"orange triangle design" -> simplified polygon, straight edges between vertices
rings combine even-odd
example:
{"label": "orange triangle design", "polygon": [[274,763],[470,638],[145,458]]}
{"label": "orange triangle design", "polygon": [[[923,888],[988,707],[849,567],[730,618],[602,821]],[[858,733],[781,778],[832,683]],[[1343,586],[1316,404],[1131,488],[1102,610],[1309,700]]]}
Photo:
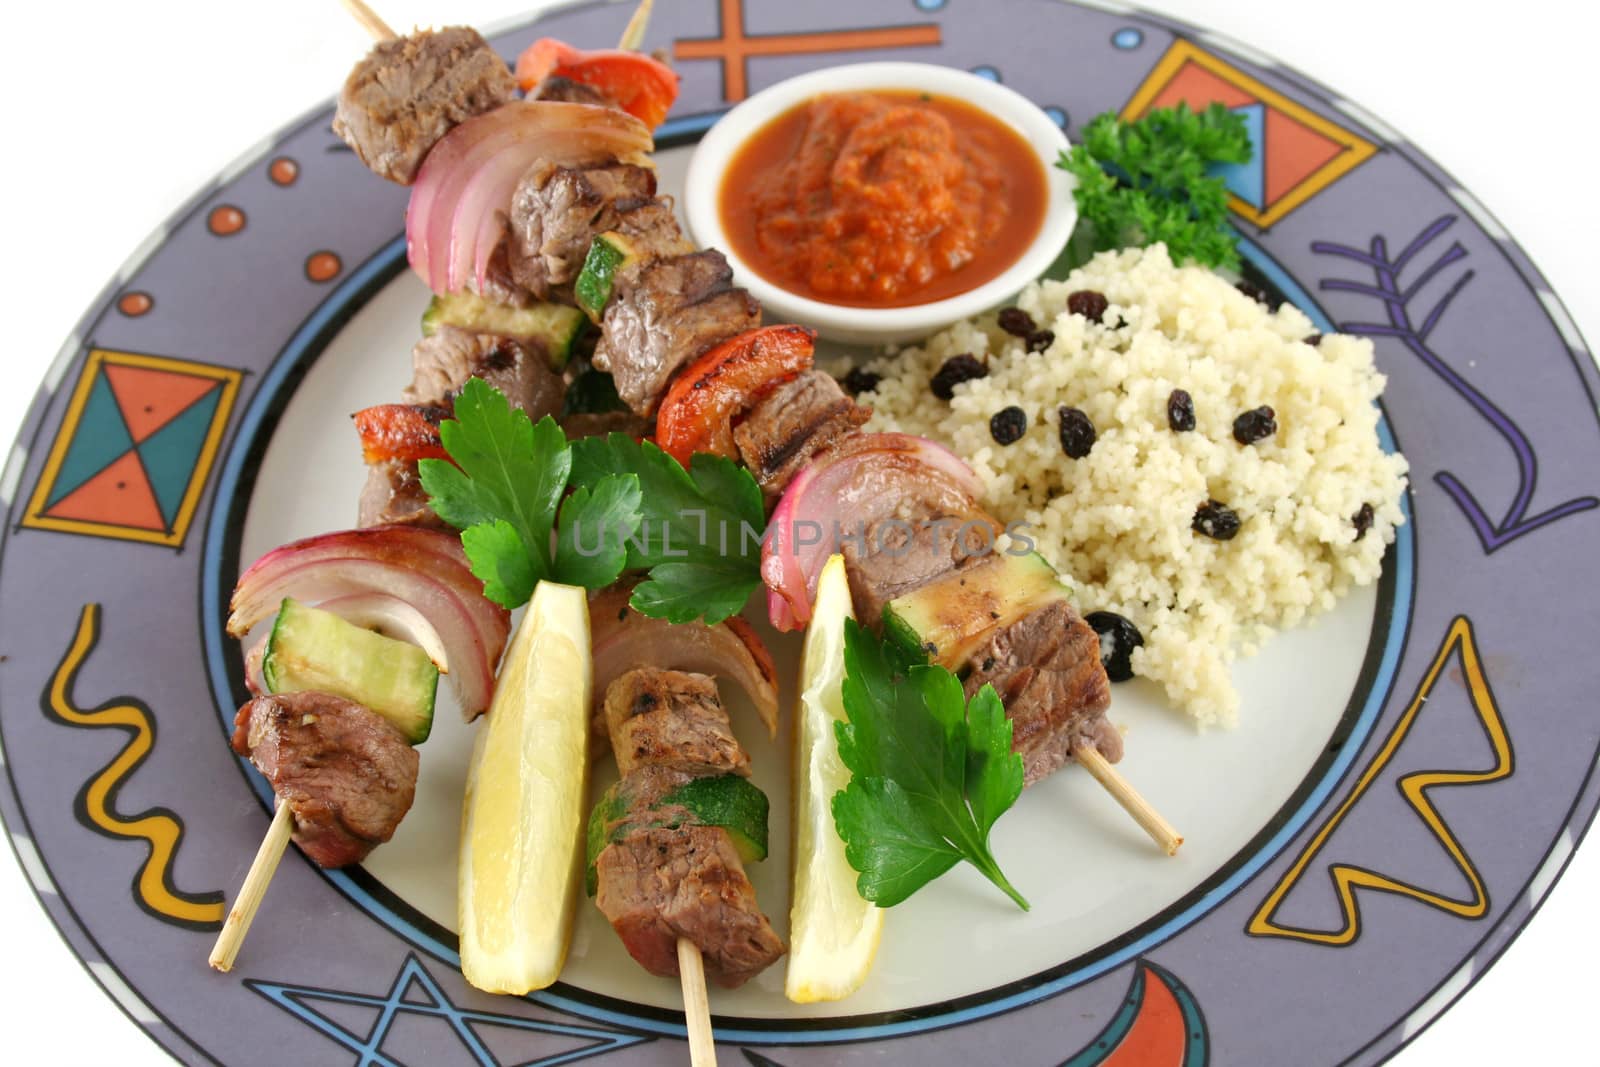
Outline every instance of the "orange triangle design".
{"label": "orange triangle design", "polygon": [[1187,62],[1177,70],[1149,105],[1152,109],[1174,107],[1181,102],[1186,103],[1191,110],[1200,110],[1217,101],[1230,109],[1259,102],[1258,98],[1210,71],[1192,62]]}
{"label": "orange triangle design", "polygon": [[161,370],[106,363],[105,372],[135,444],[144,441],[203,396],[219,385],[217,379]]}
{"label": "orange triangle design", "polygon": [[52,518],[69,519],[165,532],[167,525],[137,453],[130,451],[49,509],[47,515]]}
{"label": "orange triangle design", "polygon": [[1344,146],[1296,121],[1279,110],[1267,108],[1264,138],[1265,173],[1264,208],[1268,208],[1283,196],[1320,169],[1343,151]]}

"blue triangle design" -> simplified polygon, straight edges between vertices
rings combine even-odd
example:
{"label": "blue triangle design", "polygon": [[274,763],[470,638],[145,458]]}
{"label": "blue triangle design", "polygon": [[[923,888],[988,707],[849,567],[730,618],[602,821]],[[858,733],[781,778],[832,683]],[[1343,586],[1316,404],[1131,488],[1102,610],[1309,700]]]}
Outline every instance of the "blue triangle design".
{"label": "blue triangle design", "polygon": [[138,445],[139,452],[162,513],[170,528],[173,524],[197,463],[221,395],[220,385],[203,395],[186,409],[155,433]]}
{"label": "blue triangle design", "polygon": [[[453,1003],[414,954],[409,954],[386,994],[382,996],[247,979],[245,985],[355,1056],[358,1067],[404,1067],[382,1048],[395,1017],[410,1014],[449,1028],[479,1067],[503,1067],[473,1028],[480,1026],[504,1027],[557,1039],[560,1048],[547,1050],[516,1067],[557,1067],[646,1042],[652,1038],[621,1030],[461,1008]],[[312,1000],[378,1009],[377,1022],[368,1033],[354,1033],[311,1006]],[[563,1038],[588,1042],[573,1049]],[[407,997],[414,986],[421,996],[415,1000]]]}
{"label": "blue triangle design", "polygon": [[1233,108],[1232,112],[1244,119],[1252,150],[1250,161],[1240,164],[1215,164],[1208,170],[1213,176],[1221,178],[1230,191],[1258,210],[1263,209],[1265,157],[1265,103],[1255,103]]}
{"label": "blue triangle design", "polygon": [[107,378],[98,369],[89,396],[72,433],[71,443],[57,474],[46,504],[46,511],[125,454],[134,445]]}

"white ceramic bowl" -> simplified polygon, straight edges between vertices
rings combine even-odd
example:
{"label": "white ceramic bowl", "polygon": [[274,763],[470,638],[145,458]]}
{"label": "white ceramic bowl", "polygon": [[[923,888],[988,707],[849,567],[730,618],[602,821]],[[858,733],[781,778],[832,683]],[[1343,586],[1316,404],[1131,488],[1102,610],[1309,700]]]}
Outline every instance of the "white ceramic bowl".
{"label": "white ceramic bowl", "polygon": [[[1077,218],[1071,175],[1053,165],[1059,153],[1069,145],[1065,135],[1041,109],[1012,89],[959,69],[920,63],[876,62],[828,68],[791,78],[765,89],[730,110],[701,140],[688,167],[684,207],[696,243],[724,251],[738,281],[757,298],[772,317],[812,327],[823,337],[847,343],[888,344],[919,340],[943,327],[1002,304],[1052,264],[1067,243]],[[770,120],[813,97],[827,93],[862,90],[915,90],[967,102],[1012,127],[1037,151],[1047,176],[1046,216],[1034,241],[1011,266],[986,283],[956,296],[920,305],[889,308],[861,308],[828,303],[798,295],[762,277],[735,254],[720,221],[719,200],[725,172],[737,150]]]}

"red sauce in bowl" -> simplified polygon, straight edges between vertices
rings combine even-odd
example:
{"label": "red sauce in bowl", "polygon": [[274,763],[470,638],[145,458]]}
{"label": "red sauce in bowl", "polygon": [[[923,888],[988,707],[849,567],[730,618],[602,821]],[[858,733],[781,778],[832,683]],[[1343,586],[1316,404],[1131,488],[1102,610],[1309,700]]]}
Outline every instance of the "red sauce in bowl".
{"label": "red sauce in bowl", "polygon": [[1037,152],[1010,126],[961,101],[913,92],[875,91],[820,96],[783,114],[755,133],[733,157],[719,192],[720,219],[737,256],[767,280],[801,296],[832,304],[868,307],[905,307],[953,297],[989,281],[1015,262],[1038,235],[1046,210],[1047,178]]}

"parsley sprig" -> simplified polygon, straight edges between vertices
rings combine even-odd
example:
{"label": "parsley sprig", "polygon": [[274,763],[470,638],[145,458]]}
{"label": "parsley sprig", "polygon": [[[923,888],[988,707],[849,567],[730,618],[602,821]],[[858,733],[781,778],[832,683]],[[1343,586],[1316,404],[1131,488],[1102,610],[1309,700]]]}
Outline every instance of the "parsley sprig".
{"label": "parsley sprig", "polygon": [[630,604],[642,613],[680,623],[699,617],[716,622],[739,611],[761,583],[759,568],[765,513],[760,489],[749,472],[722,456],[694,454],[688,469],[652,443],[614,434],[574,441],[571,481],[576,487],[597,487],[618,476],[636,476],[642,493],[639,533],[628,542],[627,570],[647,571],[648,578],[636,587]]}
{"label": "parsley sprig", "polygon": [[834,795],[831,809],[862,897],[885,907],[896,905],[964,859],[1027,911],[1028,903],[1004,876],[988,845],[994,821],[1015,803],[1024,785],[1022,757],[1012,752],[1012,726],[995,691],[987,684],[968,702],[959,678],[942,667],[920,663],[894,642],[876,638],[851,619],[846,621],[843,701],[848,721],[835,723],[840,758],[853,774],[849,786]]}
{"label": "parsley sprig", "polygon": [[511,609],[528,601],[537,582],[547,579],[597,590],[613,583],[627,570],[646,574],[630,601],[642,613],[682,623],[698,617],[715,624],[740,610],[759,583],[759,553],[764,514],[759,486],[748,472],[722,457],[696,455],[688,470],[654,445],[616,434],[570,442],[552,418],[535,423],[488,383],[473,378],[459,391],[452,418],[440,424],[441,440],[451,460],[420,460],[419,475],[436,513],[458,529],[473,573],[485,582],[485,596]]}
{"label": "parsley sprig", "polygon": [[1228,191],[1223,181],[1212,172],[1216,165],[1247,162],[1253,153],[1244,120],[1217,102],[1199,113],[1180,103],[1176,108],[1152,110],[1137,120],[1125,121],[1110,112],[1097,116],[1083,130],[1081,143],[1062,153],[1057,165],[1078,178],[1075,194],[1081,219],[1073,243],[1080,259],[1098,251],[1164,242],[1174,262],[1190,260],[1210,267],[1238,268],[1237,235],[1227,222]]}

